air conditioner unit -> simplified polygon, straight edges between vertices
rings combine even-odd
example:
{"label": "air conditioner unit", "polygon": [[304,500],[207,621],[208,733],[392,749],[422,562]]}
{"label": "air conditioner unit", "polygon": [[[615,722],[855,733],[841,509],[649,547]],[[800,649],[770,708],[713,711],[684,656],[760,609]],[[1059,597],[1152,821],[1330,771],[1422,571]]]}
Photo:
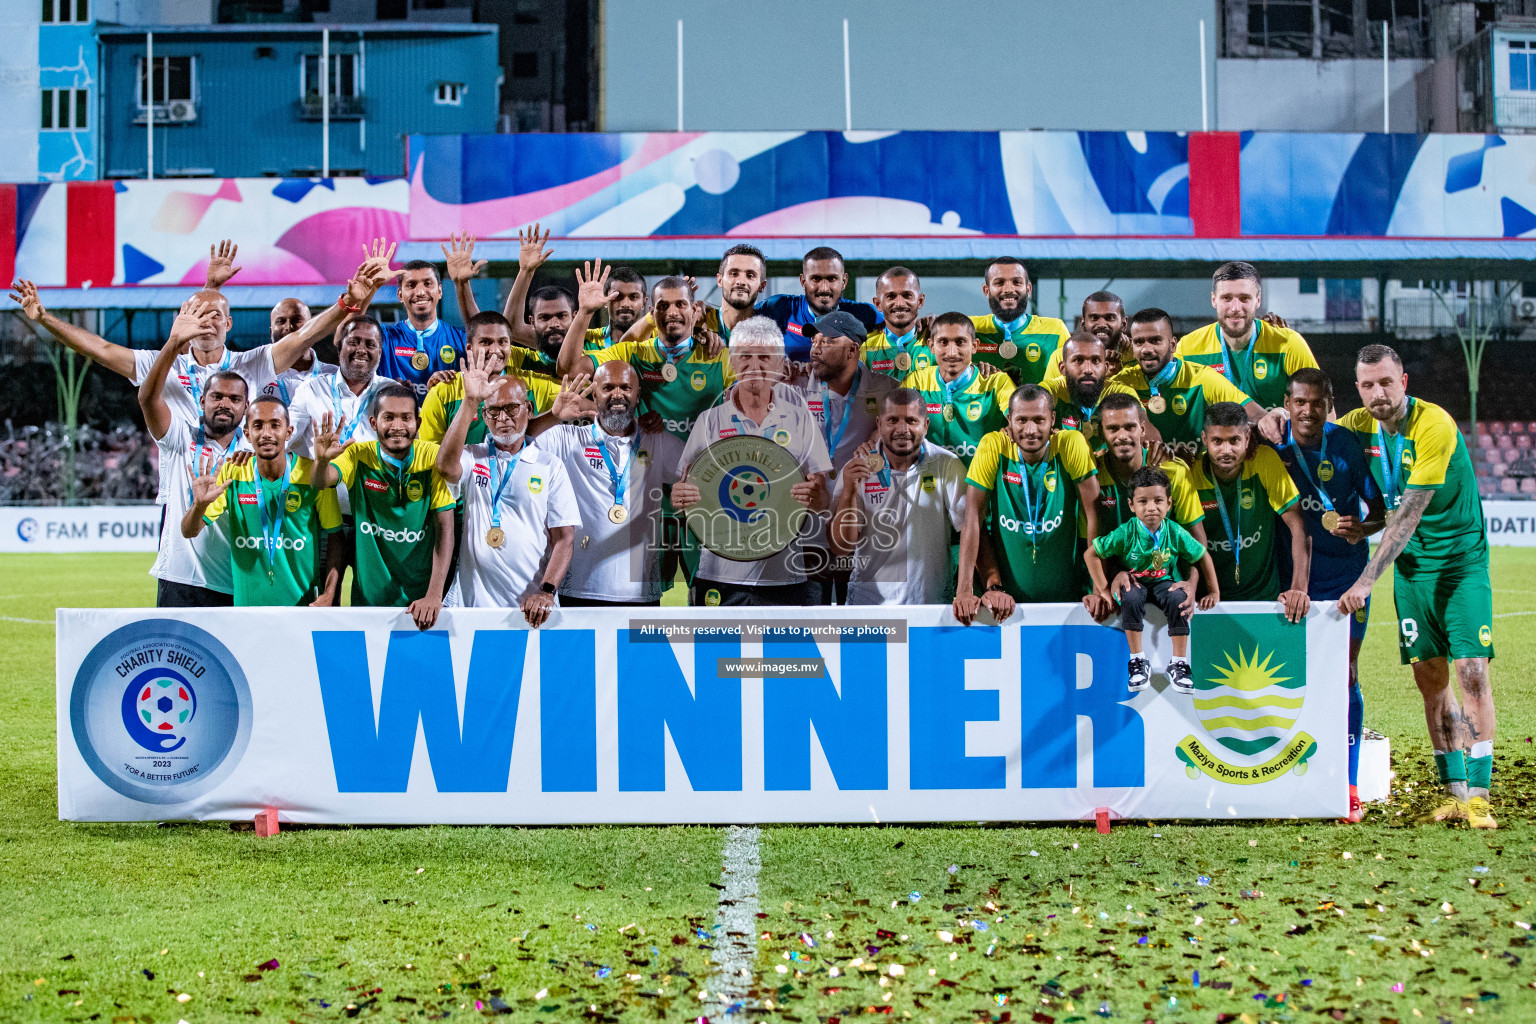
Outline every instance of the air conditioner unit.
{"label": "air conditioner unit", "polygon": [[197,107],[192,101],[179,100],[166,103],[156,108],[155,113],[155,122],[176,123],[190,123],[197,120]]}
{"label": "air conditioner unit", "polygon": [[1515,300],[1512,304],[1514,313],[1517,318],[1523,320],[1536,320],[1536,298],[1522,298]]}

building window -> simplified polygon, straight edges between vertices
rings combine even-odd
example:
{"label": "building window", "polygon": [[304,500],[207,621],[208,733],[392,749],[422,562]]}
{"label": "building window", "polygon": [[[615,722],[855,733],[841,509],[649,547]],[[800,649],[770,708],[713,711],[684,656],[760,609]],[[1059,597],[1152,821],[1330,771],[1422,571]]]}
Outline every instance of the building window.
{"label": "building window", "polygon": [[435,103],[441,105],[461,105],[462,96],[465,84],[456,82],[441,82],[437,84],[434,99]]}
{"label": "building window", "polygon": [[1313,278],[1299,278],[1298,288],[1299,294],[1305,294],[1314,295],[1319,293],[1319,279]]}
{"label": "building window", "polygon": [[40,126],[42,130],[61,131],[72,131],[85,130],[89,127],[88,118],[88,89],[41,89],[41,115]]}
{"label": "building window", "polygon": [[512,57],[512,74],[514,78],[536,78],[538,74],[538,52],[515,52]]}
{"label": "building window", "polygon": [[1512,40],[1508,42],[1509,52],[1509,86],[1511,91],[1529,91],[1536,90],[1536,43],[1519,40]]}
{"label": "building window", "polygon": [[[330,54],[329,92],[332,97],[350,99],[361,95],[361,81],[359,73],[359,54]],[[300,87],[301,98],[318,101],[320,94],[319,70],[321,54],[306,54],[302,60]]]}
{"label": "building window", "polygon": [[87,23],[90,19],[89,0],[42,0],[41,23]]}
{"label": "building window", "polygon": [[176,101],[195,101],[195,72],[196,58],[189,56],[156,56],[154,60],[152,75],[147,76],[144,58],[138,58],[138,107],[143,110],[150,106],[147,88],[148,80],[153,80],[153,105],[158,107]]}

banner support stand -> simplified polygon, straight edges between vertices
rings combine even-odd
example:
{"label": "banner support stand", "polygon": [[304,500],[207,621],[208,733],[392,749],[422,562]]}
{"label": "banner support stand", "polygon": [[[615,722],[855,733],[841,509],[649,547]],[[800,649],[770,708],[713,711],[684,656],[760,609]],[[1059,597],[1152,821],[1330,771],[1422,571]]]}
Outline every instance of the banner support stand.
{"label": "banner support stand", "polygon": [[268,807],[257,813],[254,819],[255,834],[260,838],[266,838],[276,835],[280,832],[279,815],[277,809]]}

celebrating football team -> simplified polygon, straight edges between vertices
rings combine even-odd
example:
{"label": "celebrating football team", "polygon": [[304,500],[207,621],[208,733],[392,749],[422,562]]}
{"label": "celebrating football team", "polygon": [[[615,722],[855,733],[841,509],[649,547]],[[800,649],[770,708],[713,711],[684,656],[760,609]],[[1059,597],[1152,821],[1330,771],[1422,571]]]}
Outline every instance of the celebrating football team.
{"label": "celebrating football team", "polygon": [[[1265,602],[1294,624],[1318,601],[1349,617],[1350,822],[1364,814],[1355,789],[1363,708],[1357,666],[1374,584],[1391,566],[1402,653],[1421,694],[1445,799],[1433,816],[1495,828],[1488,797],[1495,721],[1490,681],[1492,603],[1482,511],[1468,449],[1448,412],[1412,396],[1400,356],[1381,344],[1360,349],[1354,371],[1362,408],[1336,417],[1334,387],[1300,334],[1263,314],[1263,281],[1254,265],[1227,262],[1212,274],[1213,323],[1180,338],[1163,309],[1130,311],[1109,291],[1089,295],[1076,328],[1029,311],[1033,281],[1021,260],[1001,256],[985,266],[979,288],[987,313],[927,312],[916,273],[894,266],[878,277],[873,304],[847,300],[848,270],[836,249],[815,247],[802,260],[800,294],[767,295],[767,259],[752,245],[732,245],[718,263],[719,307],[699,301],[694,279],[671,275],[649,283],[631,268],[584,264],[569,284],[532,288],[550,237],[536,225],[522,233],[518,275],[502,313],[474,307],[474,238],[454,238],[443,254],[465,320],[461,328],[439,319],[443,272],[426,260],[392,268],[393,245],[372,244],[334,305],[316,314],[293,298],[271,310],[271,343],[240,353],[224,347],[232,321],[221,287],[238,271],[233,243],[211,249],[206,286],[184,303],[160,352],[127,350],[47,312],[31,282],[17,281],[12,299],[60,343],[132,380],[159,454],[158,602],[162,606],[338,606],[348,570],[352,606],[400,606],[425,630],[447,606],[513,608],[534,628],[571,606],[653,607],[678,582],[694,606],[949,604],[958,623],[1007,621],[1019,603],[1080,603],[1092,617],[1127,634],[1127,700],[1148,689],[1155,673],[1142,641],[1147,606],[1159,608],[1174,650],[1163,674],[1172,695],[1194,694],[1190,621],[1222,600]],[[407,318],[384,324],[366,310],[392,281]],[[312,347],[331,336],[340,365],[319,362]]]}

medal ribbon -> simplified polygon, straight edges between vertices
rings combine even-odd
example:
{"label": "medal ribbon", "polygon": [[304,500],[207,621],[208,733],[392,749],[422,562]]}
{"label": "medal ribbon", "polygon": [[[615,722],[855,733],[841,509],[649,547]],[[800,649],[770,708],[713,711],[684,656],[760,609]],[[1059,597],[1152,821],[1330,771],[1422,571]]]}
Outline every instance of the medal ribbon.
{"label": "medal ribbon", "polygon": [[[441,321],[434,319],[432,326],[424,331],[416,330],[412,324],[411,327],[416,337],[415,353],[419,354],[427,354],[425,342],[427,338],[435,334]],[[428,355],[429,363],[430,368],[430,355]]]}
{"label": "medal ribbon", "polygon": [[500,498],[511,480],[521,455],[526,449],[526,443],[510,456],[504,478],[500,474],[500,460],[497,447],[492,439],[489,450],[489,466],[491,482],[491,524],[493,528],[499,528],[501,519],[501,509]]}
{"label": "medal ribbon", "polygon": [[1002,331],[1005,341],[1012,341],[1016,334],[1022,334],[1022,327],[1029,318],[1029,314],[1022,315],[1010,322],[1004,321],[994,313],[993,319],[996,326]]}
{"label": "medal ribbon", "polygon": [[821,428],[830,458],[835,454],[837,446],[845,432],[849,422],[852,408],[859,389],[862,375],[862,364],[856,364],[855,374],[845,401],[841,421],[834,434],[830,429],[831,423],[830,408],[833,391],[825,381],[819,382],[822,406]]}
{"label": "medal ribbon", "polygon": [[404,498],[410,463],[414,448],[414,440],[412,443],[412,447],[404,458],[396,459],[385,452],[381,440],[376,450],[383,464],[392,470],[396,485],[402,499]]}
{"label": "medal ribbon", "polygon": [[[178,356],[178,377],[180,373],[181,359],[186,359],[186,375],[188,379],[188,388],[201,416],[203,384],[198,372],[202,368],[191,355]],[[217,370],[211,372],[222,372],[230,368],[232,360],[232,354],[226,346],[223,358]]]}
{"label": "medal ribbon", "polygon": [[[1241,362],[1232,357],[1224,336],[1220,336],[1220,331],[1218,327],[1218,340],[1224,368],[1228,379],[1252,397],[1253,391],[1253,376],[1252,371],[1257,339],[1260,332],[1260,325],[1257,319],[1253,323],[1252,331],[1249,342],[1244,351],[1246,356],[1245,360]],[[1238,375],[1240,370],[1244,372],[1242,376]]]}
{"label": "medal ribbon", "polygon": [[1162,535],[1166,527],[1166,523],[1155,532],[1151,531],[1138,517],[1136,520],[1142,531],[1150,541],[1154,555],[1162,550]]}
{"label": "medal ribbon", "polygon": [[935,378],[945,395],[945,404],[955,405],[955,395],[963,392],[976,378],[979,372],[977,367],[973,364],[953,382],[946,382],[936,371]]}
{"label": "medal ribbon", "polygon": [[[1320,501],[1327,512],[1335,511],[1331,497],[1318,479],[1314,475],[1302,449],[1295,439],[1288,422],[1287,427],[1287,442],[1308,482],[1317,493]],[[1327,461],[1326,446],[1326,436],[1327,432],[1325,427],[1321,441],[1319,463]]]}
{"label": "medal ribbon", "polygon": [[1221,482],[1216,476],[1207,457],[1206,466],[1212,482],[1219,513],[1227,536],[1233,548],[1236,575],[1240,579],[1241,527],[1241,500],[1243,493],[1243,481],[1241,468],[1236,482],[1238,497],[1238,522],[1239,532],[1234,534],[1232,520],[1223,496]]}
{"label": "medal ribbon", "polygon": [[259,507],[261,527],[270,578],[275,567],[276,554],[281,543],[281,534],[286,512],[286,499],[289,493],[291,478],[296,457],[295,453],[289,453],[286,457],[284,468],[275,497],[275,510],[269,514],[269,506],[266,498],[268,491],[267,483],[258,470],[256,474],[260,496]]}
{"label": "medal ribbon", "polygon": [[[197,474],[201,467],[197,463],[206,446],[205,421],[199,420],[196,435],[190,451],[193,472]],[[229,443],[224,448],[224,452],[217,465],[211,468],[215,471],[220,467],[230,451],[239,444],[243,435],[243,426],[237,426]],[[189,505],[193,503],[193,491],[189,483],[188,492],[188,501]]]}
{"label": "medal ribbon", "polygon": [[[893,335],[887,327],[884,331],[888,347],[894,350],[897,358],[903,355],[908,355],[910,360],[910,349],[916,339],[916,331],[915,327],[899,337]],[[909,369],[915,369],[915,361],[909,365]]]}
{"label": "medal ribbon", "polygon": [[[620,472],[609,452],[608,438],[599,439],[598,424],[592,423],[592,443],[599,446],[614,492],[614,502],[619,507],[624,507],[628,480],[634,460],[634,451],[632,446]],[[497,491],[498,498],[501,492]]]}
{"label": "medal ribbon", "polygon": [[[1030,538],[1032,548],[1038,548],[1038,534],[1042,524],[1043,515],[1037,513],[1034,499],[1033,488],[1034,481],[1032,472],[1029,464],[1021,461],[1017,463],[1023,471],[1023,491],[1026,508],[1026,515],[1031,525]],[[1042,514],[1046,503],[1045,497],[1041,496],[1040,501],[1040,507]],[[1042,468],[1049,467],[1049,460],[1042,460]]]}
{"label": "medal ribbon", "polygon": [[[1378,421],[1374,429],[1374,438],[1377,448],[1382,476],[1382,488],[1388,511],[1395,510],[1400,502],[1402,487],[1400,478],[1402,449],[1404,438],[1401,432],[1391,436],[1396,438],[1396,444],[1392,449],[1391,455],[1388,454],[1387,433]],[[1405,430],[1407,422],[1412,413],[1413,399],[1409,397],[1401,425]]]}
{"label": "medal ribbon", "polygon": [[1160,387],[1168,386],[1177,375],[1182,361],[1175,356],[1153,377],[1148,379],[1149,391],[1153,397],[1158,397]]}
{"label": "medal ribbon", "polygon": [[692,334],[683,342],[675,346],[671,346],[664,342],[658,333],[657,340],[657,349],[663,356],[666,362],[673,363],[684,361],[689,357],[694,346],[694,339]]}
{"label": "medal ribbon", "polygon": [[[339,439],[344,443],[349,440],[361,421],[374,388],[376,381],[372,381],[359,397],[356,412],[351,421],[341,433]],[[339,425],[344,419],[341,402],[342,377],[339,370],[333,377],[331,387],[331,402],[334,421],[333,425]]]}

